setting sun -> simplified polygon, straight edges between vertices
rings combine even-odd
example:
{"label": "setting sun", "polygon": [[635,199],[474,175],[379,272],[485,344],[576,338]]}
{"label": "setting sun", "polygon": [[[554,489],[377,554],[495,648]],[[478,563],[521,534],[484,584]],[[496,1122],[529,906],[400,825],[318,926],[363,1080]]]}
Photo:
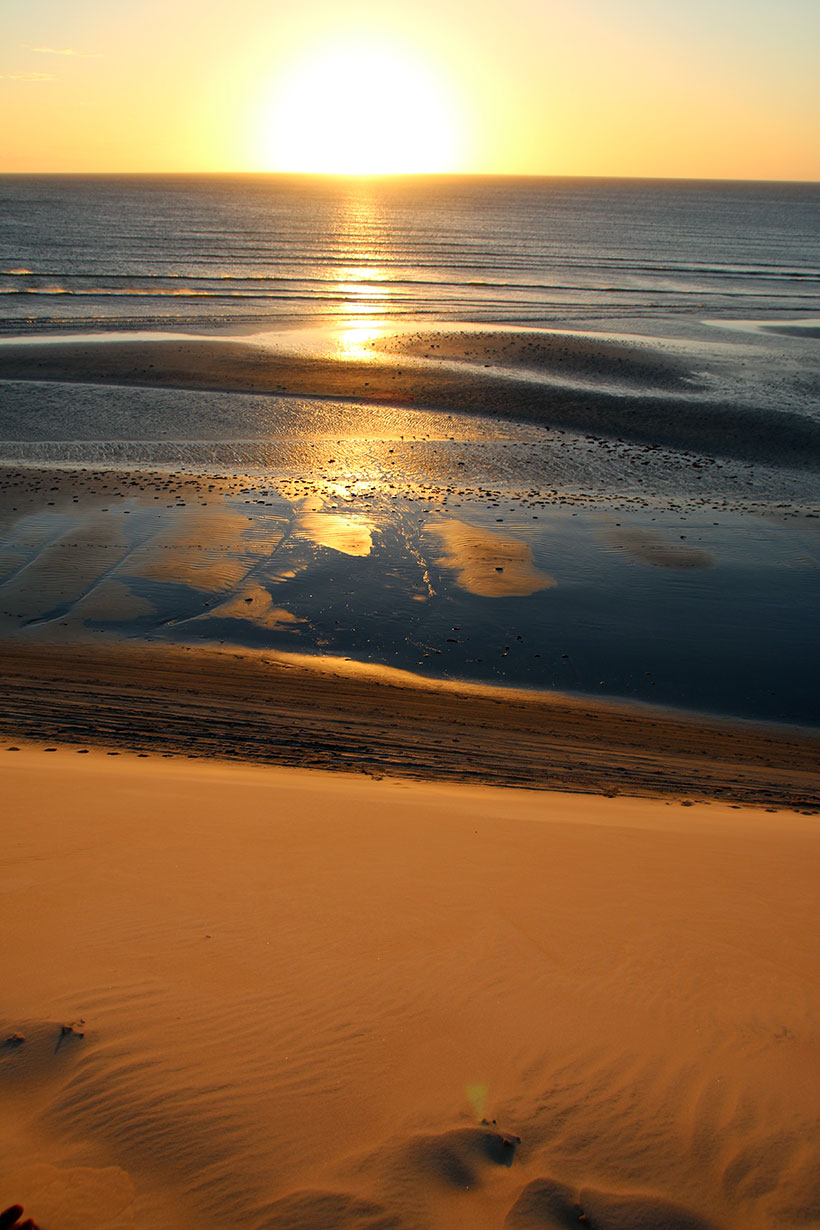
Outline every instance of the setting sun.
{"label": "setting sun", "polygon": [[454,104],[430,67],[389,42],[350,40],[325,46],[300,60],[278,80],[271,96],[260,110],[259,141],[270,169],[280,171],[361,175],[450,171],[459,160]]}

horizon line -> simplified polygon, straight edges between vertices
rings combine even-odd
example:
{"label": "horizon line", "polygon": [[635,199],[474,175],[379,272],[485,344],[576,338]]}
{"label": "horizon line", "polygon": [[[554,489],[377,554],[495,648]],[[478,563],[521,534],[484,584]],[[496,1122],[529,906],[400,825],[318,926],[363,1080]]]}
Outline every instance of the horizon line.
{"label": "horizon line", "polygon": [[352,173],[311,171],[244,170],[134,170],[0,170],[0,177],[52,176],[57,177],[138,178],[231,177],[353,181],[359,182],[370,181],[441,179],[589,180],[596,181],[624,181],[682,183],[739,183],[820,185],[820,178],[804,179],[733,176],[724,177],[720,176],[612,174],[580,174],[553,172],[433,171],[410,172]]}

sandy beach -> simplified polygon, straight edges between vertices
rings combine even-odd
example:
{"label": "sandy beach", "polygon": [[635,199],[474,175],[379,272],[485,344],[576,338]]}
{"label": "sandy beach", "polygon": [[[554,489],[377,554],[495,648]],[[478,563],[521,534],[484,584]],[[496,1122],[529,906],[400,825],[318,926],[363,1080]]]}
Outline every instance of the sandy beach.
{"label": "sandy beach", "polygon": [[334,355],[239,337],[0,345],[0,373],[21,430],[19,458],[0,467],[0,768],[3,804],[3,989],[0,995],[0,1209],[19,1202],[43,1230],[460,1230],[787,1230],[820,1225],[818,848],[820,737],[814,696],[817,423],[743,401],[736,351],[705,375],[685,347],[508,331],[404,330],[391,337],[358,335]]}
{"label": "sandy beach", "polygon": [[0,1206],[20,1201],[44,1228],[206,1227],[505,1227],[511,1230],[587,1225],[598,1230],[779,1230],[818,1222],[817,817],[724,805],[419,783],[89,751],[51,745],[2,752],[5,809],[3,917],[4,957]]}

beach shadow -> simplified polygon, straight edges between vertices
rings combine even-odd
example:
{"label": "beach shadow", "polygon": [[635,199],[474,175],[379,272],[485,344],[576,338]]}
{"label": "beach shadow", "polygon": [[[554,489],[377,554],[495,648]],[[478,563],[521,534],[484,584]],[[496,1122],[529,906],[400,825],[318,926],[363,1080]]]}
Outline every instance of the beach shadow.
{"label": "beach shadow", "polygon": [[583,1226],[590,1230],[718,1230],[714,1223],[671,1201],[643,1193],[613,1194],[585,1188],[578,1191],[555,1179],[544,1177],[533,1181],[524,1188],[505,1219],[504,1230],[567,1230],[571,1227]]}

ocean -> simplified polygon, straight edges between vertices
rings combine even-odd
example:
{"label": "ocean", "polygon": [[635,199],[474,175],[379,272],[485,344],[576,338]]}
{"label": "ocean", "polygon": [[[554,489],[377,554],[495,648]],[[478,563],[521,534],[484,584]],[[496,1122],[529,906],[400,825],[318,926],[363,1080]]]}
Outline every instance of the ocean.
{"label": "ocean", "polygon": [[[738,717],[820,726],[820,500],[820,185],[457,178],[342,181],[265,176],[166,177],[0,177],[0,462],[10,468],[0,493],[0,638],[107,637],[334,655],[428,675],[640,701]],[[108,339],[262,336],[307,357],[329,337],[370,337],[370,330],[411,339],[385,369],[433,364],[473,382],[474,402],[466,406],[349,396],[220,388],[121,366],[107,379],[2,374],[5,355],[46,351],[65,337],[104,347]],[[195,488],[175,485],[168,473],[196,475]]]}
{"label": "ocean", "polygon": [[349,180],[270,176],[153,177],[6,176],[0,178],[0,330],[17,335],[35,331],[207,327],[354,316],[548,326],[560,321],[583,327],[631,318],[657,322],[698,317],[798,318],[817,313],[820,290],[820,184],[501,178],[413,178]]}

